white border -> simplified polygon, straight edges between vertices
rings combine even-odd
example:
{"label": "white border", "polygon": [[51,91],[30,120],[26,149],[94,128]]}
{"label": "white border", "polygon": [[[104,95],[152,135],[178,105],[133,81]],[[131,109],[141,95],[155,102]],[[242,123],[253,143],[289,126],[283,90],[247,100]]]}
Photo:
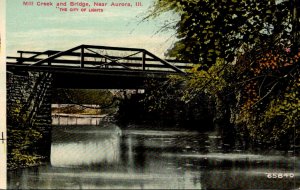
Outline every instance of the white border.
{"label": "white border", "polygon": [[[2,131],[4,134],[4,138],[6,138],[6,74],[5,69],[6,69],[5,65],[6,45],[5,47],[6,39],[6,30],[5,32],[6,24],[6,20],[5,22],[6,14],[6,0],[0,0],[0,35],[1,39],[0,50],[0,139],[2,136]],[[0,189],[6,189],[7,174],[6,169],[6,141],[4,141],[0,140]]]}

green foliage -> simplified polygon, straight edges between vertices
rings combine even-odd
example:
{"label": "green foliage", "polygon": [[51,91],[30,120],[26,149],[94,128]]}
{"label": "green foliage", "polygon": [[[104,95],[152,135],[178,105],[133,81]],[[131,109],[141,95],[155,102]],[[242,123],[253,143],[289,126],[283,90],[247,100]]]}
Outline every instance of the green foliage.
{"label": "green foliage", "polygon": [[[191,86],[199,84],[195,81],[191,80],[187,80],[182,77],[177,75],[169,76],[169,80],[164,82],[152,81],[148,81],[145,90],[144,96],[140,103],[142,103],[144,109],[143,113],[146,117],[150,115],[150,120],[156,120],[156,123],[160,123],[164,126],[170,125],[171,126],[177,125],[178,126],[182,126],[186,129],[196,130],[201,131],[206,130],[210,130],[213,128],[212,123],[211,102],[204,93],[200,93],[193,97],[193,101],[190,101],[190,97],[191,93],[188,93],[188,86]],[[193,90],[197,90],[195,87]]]}
{"label": "green foliage", "polygon": [[32,127],[33,121],[28,122],[29,113],[21,113],[20,109],[23,110],[24,105],[20,101],[16,101],[14,109],[8,111],[7,130],[8,141],[7,142],[7,151],[8,149],[7,158],[7,165],[8,169],[14,169],[22,167],[32,166],[41,163],[42,157],[38,155],[34,148],[36,144],[42,138],[42,134],[36,129]]}
{"label": "green foliage", "polygon": [[178,41],[174,44],[173,48],[169,50],[169,55],[174,56],[180,59],[195,63],[201,63],[204,65],[210,66],[216,62],[217,58],[222,58],[230,62],[237,54],[237,50],[243,45],[250,47],[260,42],[266,42],[270,39],[269,43],[271,43],[279,37],[284,38],[289,38],[291,34],[290,26],[291,20],[291,15],[289,9],[289,1],[284,1],[278,4],[275,0],[242,0],[238,1],[230,0],[160,0],[155,3],[153,12],[149,16],[155,17],[164,12],[169,11],[173,11],[180,15],[181,19],[176,25]]}
{"label": "green foliage", "polygon": [[8,126],[7,131],[8,137],[8,152],[7,157],[8,159],[7,164],[7,168],[12,169],[29,166],[36,165],[40,163],[41,163],[42,156],[37,155],[33,148],[36,143],[42,138],[42,134],[36,130],[31,128],[17,127]]}
{"label": "green foliage", "polygon": [[58,89],[52,93],[56,95],[53,101],[59,103],[64,103],[83,104],[91,104],[106,105],[112,102],[113,100],[113,94],[108,90],[87,89],[86,89]]}
{"label": "green foliage", "polygon": [[[242,128],[236,130],[246,134],[238,134],[242,136],[250,136],[250,140],[256,143],[262,143],[267,146],[274,146],[280,148],[285,148],[291,145],[295,139],[299,139],[300,130],[300,87],[300,75],[298,57],[283,51],[276,51],[277,54],[266,53],[265,56],[261,55],[258,59],[252,60],[248,57],[246,62],[243,56],[236,64],[226,64],[224,60],[220,59],[207,70],[199,70],[200,64],[189,71],[189,75],[186,77],[173,76],[167,83],[162,86],[157,84],[152,86],[152,90],[148,97],[147,103],[157,110],[164,110],[167,106],[171,107],[178,104],[183,103],[187,105],[193,104],[204,105],[197,102],[201,96],[209,97],[208,99],[215,102],[216,107],[215,118],[224,117],[224,110],[230,110],[229,118],[225,118],[236,126]],[[244,56],[254,56],[245,54]]]}
{"label": "green foliage", "polygon": [[[113,92],[108,90],[90,89],[57,89],[53,92],[54,96],[52,102],[66,104],[80,105],[76,107],[77,106],[56,109],[52,109],[52,111],[57,112],[65,113],[88,114],[112,114],[116,112],[117,106],[122,96],[119,91],[114,90]],[[86,105],[97,105],[96,108]]]}
{"label": "green foliage", "polygon": [[185,87],[184,94],[181,98],[185,101],[188,102],[192,100],[200,94],[203,93],[210,97],[217,96],[218,93],[223,91],[227,84],[224,75],[230,68],[230,66],[226,66],[225,61],[222,59],[218,59],[215,64],[211,66],[208,70],[199,70],[199,69],[202,65],[200,64],[196,66],[188,72],[189,74],[188,78],[185,83]]}
{"label": "green foliage", "polygon": [[[299,28],[294,25],[299,24],[294,17],[299,18],[299,13],[291,13],[289,1],[262,0],[243,0],[239,1],[231,0],[214,0],[210,1],[202,0],[161,0],[156,2],[152,16],[157,16],[164,11],[174,11],[182,17],[176,26],[178,40],[169,51],[169,55],[198,64],[195,68],[189,71],[188,77],[176,77],[162,89],[172,89],[168,85],[181,90],[173,90],[172,98],[175,97],[174,103],[180,100],[186,103],[195,102],[199,96],[207,96],[210,100],[215,102],[215,118],[225,117],[235,126],[242,136],[249,136],[254,143],[286,148],[299,138],[299,88],[300,73],[299,68],[299,55],[297,47],[299,43],[294,34],[299,33]],[[161,100],[168,94],[159,92],[151,97]],[[291,51],[286,50],[291,46]]]}

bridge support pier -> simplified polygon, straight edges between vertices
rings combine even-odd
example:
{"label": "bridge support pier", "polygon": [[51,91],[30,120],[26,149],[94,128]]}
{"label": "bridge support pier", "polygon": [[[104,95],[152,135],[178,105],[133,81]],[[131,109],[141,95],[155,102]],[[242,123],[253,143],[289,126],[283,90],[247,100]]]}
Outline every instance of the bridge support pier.
{"label": "bridge support pier", "polygon": [[8,142],[8,153],[9,155],[13,149],[21,154],[41,156],[45,162],[50,160],[51,136],[51,93],[52,77],[50,73],[28,72],[23,72],[21,73],[7,73],[7,120]]}

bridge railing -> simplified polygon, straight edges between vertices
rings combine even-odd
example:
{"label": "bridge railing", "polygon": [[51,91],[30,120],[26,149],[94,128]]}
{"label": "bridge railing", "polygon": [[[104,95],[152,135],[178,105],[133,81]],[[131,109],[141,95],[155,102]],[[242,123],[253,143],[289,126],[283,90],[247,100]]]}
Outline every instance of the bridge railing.
{"label": "bridge railing", "polygon": [[15,60],[15,62],[6,62],[12,64],[26,64],[34,66],[70,67],[91,68],[98,69],[121,70],[128,70],[168,72],[181,73],[185,73],[184,70],[192,67],[192,64],[187,63],[174,60],[164,60],[144,49],[134,48],[115,47],[103,46],[81,45],[65,51],[56,51],[50,50],[42,52],[30,51],[17,51],[21,55],[18,57],[6,57],[10,60]]}

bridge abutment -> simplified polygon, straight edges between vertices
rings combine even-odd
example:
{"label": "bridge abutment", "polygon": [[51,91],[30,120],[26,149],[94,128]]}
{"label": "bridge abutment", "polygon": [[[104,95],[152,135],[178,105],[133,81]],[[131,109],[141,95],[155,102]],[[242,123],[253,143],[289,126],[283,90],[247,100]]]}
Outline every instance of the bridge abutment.
{"label": "bridge abutment", "polygon": [[[34,160],[42,160],[46,161],[50,159],[51,137],[51,95],[52,77],[50,73],[30,72],[24,72],[22,73],[7,73],[7,120],[8,142],[8,157],[12,159],[17,159],[16,154],[20,157],[28,156]],[[31,164],[23,163],[25,166]]]}

